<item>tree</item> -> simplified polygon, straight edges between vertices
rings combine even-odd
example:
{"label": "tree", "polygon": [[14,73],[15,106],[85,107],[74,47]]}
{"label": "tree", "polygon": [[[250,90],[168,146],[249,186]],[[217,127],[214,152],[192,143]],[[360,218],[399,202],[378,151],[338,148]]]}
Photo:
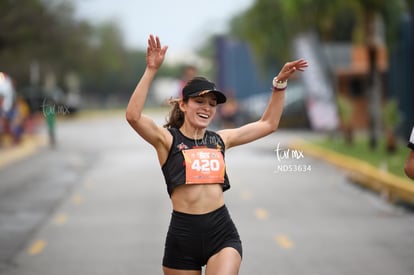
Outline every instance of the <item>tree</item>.
{"label": "tree", "polygon": [[[258,0],[252,8],[232,20],[231,25],[231,34],[249,42],[253,47],[261,60],[266,60],[264,65],[274,64],[281,60],[285,60],[291,57],[291,45],[292,41],[296,35],[302,32],[315,29],[325,41],[341,40],[343,41],[352,39],[352,31],[355,25],[356,18],[351,1],[342,0],[338,1],[318,0],[292,0],[288,1],[278,0]],[[337,31],[339,25],[342,31]]]}
{"label": "tree", "polygon": [[[124,46],[124,41],[121,32],[115,22],[108,22],[95,26],[85,21],[80,21],[74,17],[73,1],[65,0],[0,0],[0,60],[1,70],[11,75],[16,81],[18,92],[22,88],[34,84],[42,85],[47,71],[55,76],[59,86],[65,88],[65,78],[68,73],[75,74],[80,77],[83,92],[90,93],[108,94],[123,91],[128,94],[136,84],[136,75],[145,68],[145,52],[137,50],[127,50]],[[30,67],[38,68],[39,80],[34,83],[30,81]]]}
{"label": "tree", "polygon": [[341,124],[341,129],[343,132],[346,144],[348,145],[352,145],[354,141],[354,131],[352,123],[353,113],[353,108],[352,104],[348,98],[342,95],[337,96],[338,113],[340,118]]}
{"label": "tree", "polygon": [[395,153],[397,149],[397,139],[395,133],[395,132],[397,128],[401,122],[401,119],[398,108],[398,102],[394,99],[388,99],[384,105],[383,120],[385,128],[386,144],[385,142],[386,150],[389,153]]}
{"label": "tree", "polygon": [[[261,60],[266,60],[263,65],[268,66],[273,63],[277,63],[281,59],[286,60],[290,54],[291,42],[298,33],[312,29],[316,29],[323,40],[337,40],[336,33],[344,33],[343,39],[351,38],[354,43],[365,45],[367,49],[369,58],[368,91],[371,108],[369,113],[370,117],[370,144],[372,148],[376,148],[381,117],[379,73],[376,62],[378,41],[378,22],[384,21],[386,44],[391,48],[397,37],[397,28],[402,13],[407,10],[407,4],[412,9],[414,0],[405,1],[401,0],[392,1],[382,0],[291,0],[287,1],[279,0],[257,0],[252,8],[232,21],[232,34],[250,42]],[[337,26],[346,26],[338,31]]]}
{"label": "tree", "polygon": [[25,86],[30,82],[29,67],[34,63],[38,64],[42,72],[53,71],[58,75],[68,70],[77,71],[82,69],[88,62],[90,54],[88,37],[92,31],[91,26],[84,22],[78,22],[73,17],[73,8],[69,1],[35,0],[24,0],[20,1],[12,0],[0,1],[0,62],[2,65],[2,69],[11,74],[16,81],[18,87]]}

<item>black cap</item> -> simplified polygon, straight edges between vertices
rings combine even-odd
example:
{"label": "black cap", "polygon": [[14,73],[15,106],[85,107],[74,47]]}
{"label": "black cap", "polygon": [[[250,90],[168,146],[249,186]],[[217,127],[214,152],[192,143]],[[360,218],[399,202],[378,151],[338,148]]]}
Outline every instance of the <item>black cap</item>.
{"label": "black cap", "polygon": [[226,96],[221,92],[217,90],[215,84],[202,77],[195,77],[187,83],[184,87],[182,91],[182,95],[184,99],[188,98],[189,97],[194,97],[203,95],[209,93],[214,93],[216,97],[217,103],[218,104],[225,103],[226,101]]}

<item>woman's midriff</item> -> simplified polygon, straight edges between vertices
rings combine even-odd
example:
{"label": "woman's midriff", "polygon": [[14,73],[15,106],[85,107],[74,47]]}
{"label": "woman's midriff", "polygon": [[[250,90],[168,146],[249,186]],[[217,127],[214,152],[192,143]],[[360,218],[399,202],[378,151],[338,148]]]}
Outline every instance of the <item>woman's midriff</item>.
{"label": "woman's midriff", "polygon": [[220,184],[211,184],[189,185],[184,184],[175,188],[173,192],[171,197],[172,205],[174,210],[179,212],[191,214],[203,214],[208,213],[215,210],[224,205],[224,199],[222,187]]}

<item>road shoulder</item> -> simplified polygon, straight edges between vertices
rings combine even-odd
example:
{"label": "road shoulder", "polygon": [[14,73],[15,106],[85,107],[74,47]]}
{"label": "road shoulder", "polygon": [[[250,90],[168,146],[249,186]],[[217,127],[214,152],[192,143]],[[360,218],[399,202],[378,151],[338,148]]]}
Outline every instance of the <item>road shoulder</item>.
{"label": "road shoulder", "polygon": [[414,206],[414,186],[413,182],[406,178],[400,177],[379,169],[363,161],[337,153],[313,144],[307,143],[299,139],[290,143],[289,146],[298,150],[302,150],[306,154],[316,158],[321,159],[334,165],[348,172],[348,176],[350,180],[374,191],[378,193],[387,200],[392,203],[402,202]]}

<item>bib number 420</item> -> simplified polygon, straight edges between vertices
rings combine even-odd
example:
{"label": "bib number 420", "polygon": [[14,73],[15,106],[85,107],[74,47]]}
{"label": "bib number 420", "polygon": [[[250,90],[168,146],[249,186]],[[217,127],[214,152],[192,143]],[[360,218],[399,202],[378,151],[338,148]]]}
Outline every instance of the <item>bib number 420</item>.
{"label": "bib number 420", "polygon": [[223,156],[221,152],[216,149],[208,148],[193,148],[195,149],[183,150],[182,152],[184,156],[185,161],[186,177],[186,184],[205,184],[218,183],[222,184],[224,182],[225,168],[225,164]]}
{"label": "bib number 420", "polygon": [[216,159],[196,159],[192,162],[191,169],[192,169],[199,172],[203,172],[218,171],[220,170],[220,162]]}

